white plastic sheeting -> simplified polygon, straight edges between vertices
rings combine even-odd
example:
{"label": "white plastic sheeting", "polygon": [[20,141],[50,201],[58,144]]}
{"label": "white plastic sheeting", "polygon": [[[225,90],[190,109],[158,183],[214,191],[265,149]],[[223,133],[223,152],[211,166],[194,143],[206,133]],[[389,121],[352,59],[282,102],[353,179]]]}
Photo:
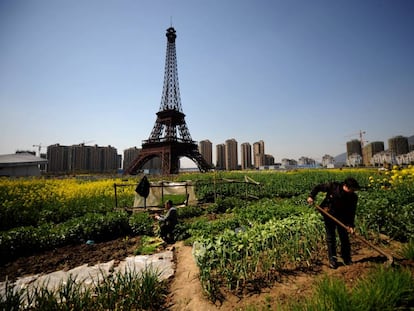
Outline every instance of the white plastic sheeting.
{"label": "white plastic sheeting", "polygon": [[194,187],[191,183],[187,182],[167,182],[164,181],[160,182],[150,182],[150,191],[145,203],[144,198],[137,194],[135,194],[134,207],[150,207],[159,206],[163,200],[163,196],[168,195],[185,195],[187,198],[187,202],[184,203],[187,205],[193,205],[197,204],[197,199],[195,193]]}
{"label": "white plastic sheeting", "polygon": [[[18,278],[13,284],[15,292],[24,288],[29,291],[41,287],[45,287],[50,291],[55,291],[58,287],[67,282],[70,278],[76,282],[81,284],[86,287],[98,284],[102,279],[110,274],[134,272],[139,273],[147,268],[157,272],[160,281],[168,279],[174,275],[175,271],[175,266],[173,252],[172,249],[151,255],[141,255],[129,257],[122,261],[116,266],[114,260],[105,263],[101,263],[93,266],[83,265],[67,271],[62,270],[46,274],[40,274],[27,276]],[[6,282],[0,282],[0,296],[5,295],[6,286]],[[21,302],[24,304],[27,302]]]}

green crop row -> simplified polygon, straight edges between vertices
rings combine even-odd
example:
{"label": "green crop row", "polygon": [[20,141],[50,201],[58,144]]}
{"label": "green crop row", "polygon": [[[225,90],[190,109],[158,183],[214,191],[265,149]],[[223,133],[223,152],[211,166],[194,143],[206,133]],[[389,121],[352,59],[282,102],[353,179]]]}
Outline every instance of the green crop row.
{"label": "green crop row", "polygon": [[133,214],[130,218],[126,212],[109,212],[105,214],[89,213],[77,218],[73,218],[66,222],[57,225],[51,224],[43,224],[37,227],[29,226],[19,227],[6,231],[0,232],[0,265],[17,257],[22,256],[30,255],[36,252],[47,250],[70,244],[77,244],[86,242],[87,240],[102,241],[108,240],[127,235],[149,235],[153,234],[153,222],[148,213],[141,213]]}
{"label": "green crop row", "polygon": [[376,176],[380,174],[377,170],[367,169],[315,170],[299,170],[286,172],[276,171],[245,171],[223,172],[217,172],[205,174],[180,175],[179,179],[183,181],[196,177],[196,189],[198,198],[207,201],[211,201],[215,198],[220,197],[232,196],[261,198],[266,197],[272,198],[275,197],[285,198],[299,195],[303,193],[308,193],[313,186],[319,183],[334,181],[343,181],[347,176],[352,176],[357,179],[362,187],[367,187],[369,183],[369,176]]}
{"label": "green crop row", "polygon": [[194,244],[194,254],[200,269],[200,280],[205,291],[212,300],[220,299],[220,288],[225,287],[232,291],[241,291],[258,284],[262,287],[278,279],[281,270],[303,268],[310,267],[320,252],[323,238],[322,223],[318,215],[311,213],[305,213],[300,216],[292,216],[280,220],[272,219],[263,224],[255,224],[250,227],[244,227],[239,230],[233,230],[227,229],[217,236],[200,238]]}

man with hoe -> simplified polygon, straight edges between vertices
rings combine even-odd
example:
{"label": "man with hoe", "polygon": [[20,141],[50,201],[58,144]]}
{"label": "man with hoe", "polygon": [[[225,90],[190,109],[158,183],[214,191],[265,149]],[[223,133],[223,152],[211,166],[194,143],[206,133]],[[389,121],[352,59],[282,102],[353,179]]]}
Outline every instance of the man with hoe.
{"label": "man with hoe", "polygon": [[341,226],[331,218],[323,213],[326,235],[326,239],[328,251],[329,265],[330,269],[336,269],[338,266],[337,262],[336,243],[336,231],[337,229],[341,244],[341,256],[345,265],[349,265],[352,264],[351,255],[351,250],[349,238],[349,233],[353,234],[355,226],[354,222],[358,198],[357,194],[354,192],[360,188],[360,187],[357,181],[354,178],[350,177],[341,182],[332,182],[320,184],[314,187],[307,200],[308,204],[313,204],[316,197],[319,192],[323,192],[327,194],[320,205],[320,207],[341,222],[347,227],[345,228]]}

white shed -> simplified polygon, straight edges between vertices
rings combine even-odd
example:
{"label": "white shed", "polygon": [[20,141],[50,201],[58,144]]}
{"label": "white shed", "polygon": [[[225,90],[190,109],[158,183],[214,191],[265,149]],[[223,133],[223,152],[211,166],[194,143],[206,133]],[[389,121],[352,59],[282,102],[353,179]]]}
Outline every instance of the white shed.
{"label": "white shed", "polygon": [[33,155],[28,153],[17,153],[15,154],[0,155],[0,176],[21,177],[36,176],[40,176],[40,170],[39,165],[44,164],[48,162],[47,160]]}

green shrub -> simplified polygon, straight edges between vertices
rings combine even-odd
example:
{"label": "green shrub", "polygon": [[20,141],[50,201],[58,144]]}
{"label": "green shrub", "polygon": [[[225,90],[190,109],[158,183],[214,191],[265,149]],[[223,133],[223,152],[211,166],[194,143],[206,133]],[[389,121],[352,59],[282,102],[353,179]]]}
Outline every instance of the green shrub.
{"label": "green shrub", "polygon": [[177,209],[178,213],[178,217],[179,219],[183,219],[195,217],[199,216],[203,214],[203,210],[199,207],[189,206],[185,206]]}
{"label": "green shrub", "polygon": [[233,208],[245,205],[245,201],[240,198],[232,196],[227,196],[229,197],[220,197],[216,199],[216,202],[210,205],[207,210],[208,213],[215,213],[219,214],[222,213],[231,212]]}
{"label": "green shrub", "polygon": [[403,187],[400,187],[387,190],[379,190],[363,192],[359,192],[359,199],[357,213],[358,223],[363,226],[378,233],[382,233],[394,239],[405,242],[414,237],[414,193],[408,191]]}
{"label": "green shrub", "polygon": [[148,212],[140,212],[138,213],[133,213],[129,218],[129,225],[134,235],[147,235],[151,236],[155,234],[153,229],[154,225],[154,222]]}

